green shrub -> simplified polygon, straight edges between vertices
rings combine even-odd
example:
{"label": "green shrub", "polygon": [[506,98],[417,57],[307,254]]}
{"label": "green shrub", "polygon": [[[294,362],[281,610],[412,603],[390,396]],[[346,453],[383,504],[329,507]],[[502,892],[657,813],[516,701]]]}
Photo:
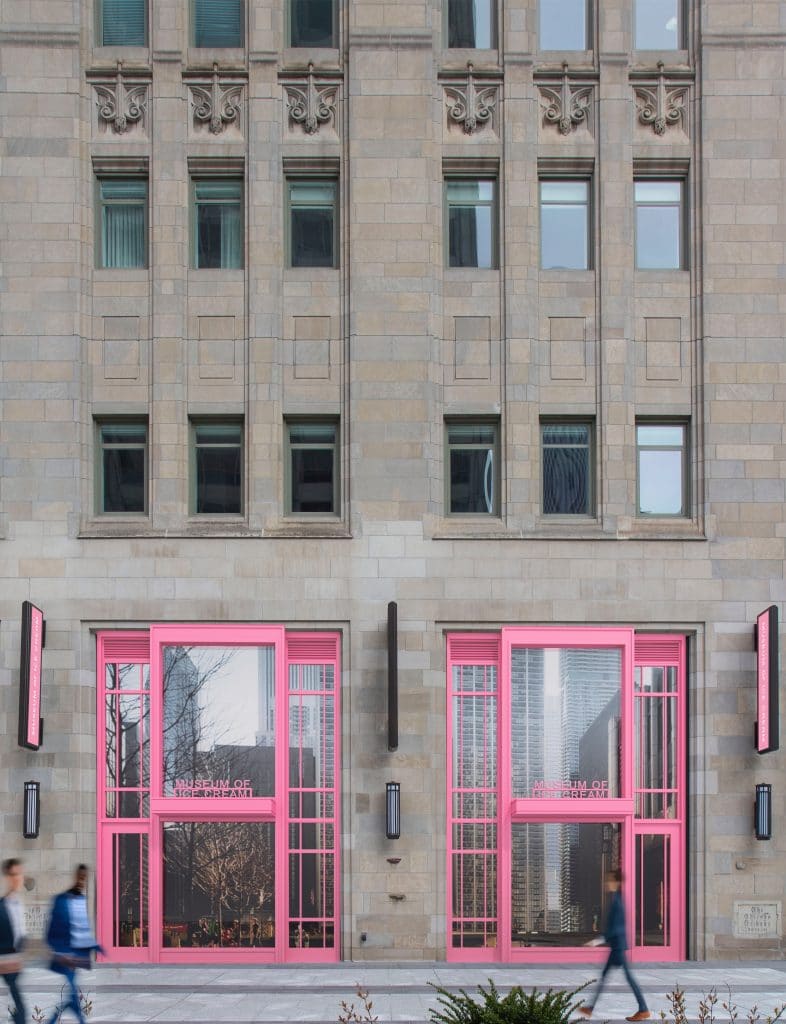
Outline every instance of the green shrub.
{"label": "green shrub", "polygon": [[493,981],[489,978],[488,989],[478,985],[479,999],[474,998],[462,989],[457,994],[439,986],[433,985],[438,994],[438,1007],[429,1009],[431,1024],[567,1024],[571,1015],[583,1002],[574,998],[590,983],[571,990],[555,990],[551,988],[544,992],[536,988],[527,993],[519,986],[513,986],[506,995],[502,996]]}

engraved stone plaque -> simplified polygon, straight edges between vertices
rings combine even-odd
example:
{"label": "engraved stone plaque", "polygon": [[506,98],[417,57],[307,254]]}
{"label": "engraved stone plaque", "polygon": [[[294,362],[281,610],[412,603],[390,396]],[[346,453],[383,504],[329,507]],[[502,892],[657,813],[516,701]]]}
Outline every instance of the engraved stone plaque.
{"label": "engraved stone plaque", "polygon": [[733,910],[733,934],[735,938],[750,939],[780,939],[782,931],[781,919],[782,915],[782,905],[780,901],[734,901]]}

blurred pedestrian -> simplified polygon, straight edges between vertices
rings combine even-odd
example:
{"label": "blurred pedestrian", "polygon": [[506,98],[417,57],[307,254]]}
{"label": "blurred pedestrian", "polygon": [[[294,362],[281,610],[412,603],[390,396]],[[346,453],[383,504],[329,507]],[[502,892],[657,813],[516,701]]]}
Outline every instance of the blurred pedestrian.
{"label": "blurred pedestrian", "polygon": [[24,875],[21,861],[16,858],[9,858],[2,862],[2,871],[5,883],[5,893],[0,902],[0,971],[11,995],[14,1004],[11,1013],[14,1024],[25,1024],[27,1018],[26,1009],[18,985],[22,964],[21,955],[25,942],[24,908],[19,895],[24,883]]}
{"label": "blurred pedestrian", "polygon": [[68,986],[68,998],[57,1006],[47,1024],[54,1024],[65,1010],[71,1008],[80,1024],[85,1024],[85,1019],[81,1008],[80,995],[76,982],[76,973],[79,968],[91,969],[92,963],[91,954],[101,948],[96,941],[88,915],[86,888],[88,870],[86,865],[81,864],[76,867],[73,887],[54,898],[52,906],[46,940],[52,951],[51,970],[64,976]]}
{"label": "blurred pedestrian", "polygon": [[609,947],[609,954],[596,988],[592,1002],[585,1006],[580,1007],[578,1012],[586,1018],[590,1018],[603,990],[607,974],[612,967],[621,967],[638,1004],[638,1011],[625,1019],[630,1022],[644,1021],[651,1016],[642,992],[631,971],[626,957],[627,943],[627,933],[624,906],[621,893],[622,872],[617,869],[607,873],[605,883],[606,890],[611,897],[605,921],[603,938],[592,940],[588,945],[598,945],[604,943]]}

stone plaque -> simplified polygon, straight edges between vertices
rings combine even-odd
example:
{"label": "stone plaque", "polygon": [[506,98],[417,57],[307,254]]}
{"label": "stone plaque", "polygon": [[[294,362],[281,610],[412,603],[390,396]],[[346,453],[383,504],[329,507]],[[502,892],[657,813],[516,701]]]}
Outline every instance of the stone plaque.
{"label": "stone plaque", "polygon": [[782,930],[781,924],[782,906],[780,901],[763,902],[759,901],[734,901],[733,910],[733,934],[735,938],[750,939],[780,939]]}
{"label": "stone plaque", "polygon": [[25,902],[24,907],[24,918],[25,928],[28,939],[37,940],[41,940],[44,938],[45,926],[47,922],[49,914],[49,904],[46,902]]}

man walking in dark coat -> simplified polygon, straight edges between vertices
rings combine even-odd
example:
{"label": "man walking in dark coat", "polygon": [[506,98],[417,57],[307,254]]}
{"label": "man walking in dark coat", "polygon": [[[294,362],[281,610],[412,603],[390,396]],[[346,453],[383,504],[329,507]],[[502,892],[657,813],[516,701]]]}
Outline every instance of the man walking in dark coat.
{"label": "man walking in dark coat", "polygon": [[580,1007],[578,1012],[587,1018],[591,1017],[594,1008],[602,992],[608,972],[613,967],[621,967],[638,1003],[638,1011],[625,1019],[631,1023],[648,1019],[651,1015],[643,995],[630,969],[625,953],[627,949],[627,933],[624,906],[621,893],[622,873],[618,869],[608,873],[606,877],[606,890],[611,896],[604,929],[603,939],[590,944],[598,944],[603,940],[609,948],[608,958],[596,988],[593,1001],[587,1005]]}
{"label": "man walking in dark coat", "polygon": [[87,866],[81,863],[76,869],[73,887],[56,897],[53,901],[47,935],[47,942],[53,953],[50,969],[64,976],[68,985],[68,996],[65,1002],[56,1007],[48,1023],[53,1024],[61,1015],[65,1009],[71,1009],[81,1024],[86,1024],[82,1010],[79,991],[76,984],[76,972],[79,967],[91,969],[91,954],[100,948],[95,939],[88,915],[86,891]]}
{"label": "man walking in dark coat", "polygon": [[6,893],[0,901],[0,970],[10,992],[13,1002],[12,1017],[15,1024],[26,1024],[26,1009],[19,989],[18,982],[22,966],[21,953],[25,943],[24,910],[18,895],[24,883],[24,876],[21,861],[15,858],[9,858],[2,863],[2,870],[6,885]]}

